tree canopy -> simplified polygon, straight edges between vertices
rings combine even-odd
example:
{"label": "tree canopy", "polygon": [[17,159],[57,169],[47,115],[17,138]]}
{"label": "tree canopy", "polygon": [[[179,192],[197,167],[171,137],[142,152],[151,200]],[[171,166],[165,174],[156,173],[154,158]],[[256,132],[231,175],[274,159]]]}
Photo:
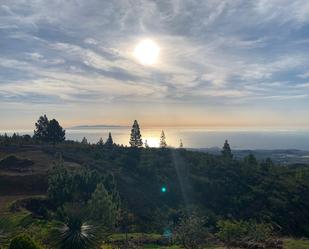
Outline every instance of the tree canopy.
{"label": "tree canopy", "polygon": [[38,120],[35,124],[36,129],[34,131],[34,138],[43,141],[48,141],[48,129],[49,121],[46,115],[42,115],[44,116],[40,116]]}
{"label": "tree canopy", "polygon": [[166,148],[167,146],[165,134],[163,130],[162,130],[160,138],[160,147],[162,148]]}
{"label": "tree canopy", "polygon": [[58,121],[55,119],[53,119],[49,121],[46,115],[42,115],[35,124],[36,129],[34,131],[34,138],[37,140],[44,142],[50,142],[54,144],[57,143],[61,142],[65,140],[65,130],[60,126]]}

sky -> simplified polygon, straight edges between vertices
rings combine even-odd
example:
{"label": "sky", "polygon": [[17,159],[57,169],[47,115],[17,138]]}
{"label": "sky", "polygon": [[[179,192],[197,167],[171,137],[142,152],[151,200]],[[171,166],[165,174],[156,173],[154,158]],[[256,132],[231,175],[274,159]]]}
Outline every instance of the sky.
{"label": "sky", "polygon": [[[101,124],[130,125],[135,118],[145,126],[243,127],[272,128],[292,127],[296,129],[309,127],[309,0],[301,0],[151,0],[0,0],[0,130],[25,129],[32,128],[40,115],[45,114],[50,118],[55,118],[65,127],[86,124]],[[160,49],[158,60],[154,65],[143,65],[134,57],[134,50],[138,43],[145,39],[151,39]]]}

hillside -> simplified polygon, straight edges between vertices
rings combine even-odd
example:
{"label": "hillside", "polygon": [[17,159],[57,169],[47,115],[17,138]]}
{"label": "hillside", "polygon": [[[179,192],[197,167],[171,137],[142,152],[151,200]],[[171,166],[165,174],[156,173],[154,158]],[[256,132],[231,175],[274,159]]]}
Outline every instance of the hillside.
{"label": "hillside", "polygon": [[[244,161],[225,159],[221,156],[217,156],[199,152],[187,151],[183,149],[138,149],[114,146],[108,147],[68,142],[57,146],[45,145],[21,146],[8,146],[0,148],[2,160],[12,155],[20,159],[30,160],[33,164],[22,170],[16,171],[15,165],[10,165],[11,169],[6,168],[0,170],[1,183],[0,192],[8,194],[45,194],[47,187],[47,175],[57,157],[62,154],[65,167],[70,169],[83,168],[96,171],[103,175],[111,176],[114,180],[122,200],[136,216],[136,224],[141,229],[150,231],[161,226],[158,222],[165,216],[171,215],[172,210],[191,208],[198,210],[212,218],[208,221],[215,223],[218,217],[233,217],[237,219],[254,219],[271,221],[281,227],[280,231],[284,234],[306,234],[309,217],[308,211],[309,206],[308,199],[301,197],[308,196],[309,191],[308,180],[308,167],[291,168],[284,166],[277,166],[269,162],[259,162],[254,158],[248,158]],[[167,191],[161,192],[163,186]]]}
{"label": "hillside", "polygon": [[[54,156],[44,152],[44,146],[37,145],[17,146],[11,145],[13,146],[0,146],[0,194],[5,195],[22,195],[45,194],[47,189],[47,179],[48,171],[52,166],[55,159]],[[81,166],[72,162],[66,162],[65,166],[74,168]]]}

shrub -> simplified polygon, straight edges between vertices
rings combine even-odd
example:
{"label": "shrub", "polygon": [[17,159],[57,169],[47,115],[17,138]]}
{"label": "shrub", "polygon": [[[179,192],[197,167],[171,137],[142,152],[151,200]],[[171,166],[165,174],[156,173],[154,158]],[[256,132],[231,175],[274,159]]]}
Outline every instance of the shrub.
{"label": "shrub", "polygon": [[273,227],[270,224],[266,223],[249,222],[248,225],[248,238],[254,241],[259,241],[257,242],[264,241],[265,241],[271,237],[273,231]]}
{"label": "shrub", "polygon": [[217,234],[219,238],[226,243],[231,243],[237,241],[249,241],[262,242],[266,240],[271,237],[273,230],[272,226],[267,223],[258,223],[252,220],[250,221],[223,220],[222,220],[221,219],[218,223],[219,232]]}
{"label": "shrub", "polygon": [[[6,235],[4,231],[2,230],[0,230],[0,246],[2,244],[6,237]],[[1,249],[1,246],[0,248]]]}
{"label": "shrub", "polygon": [[25,235],[21,235],[16,237],[11,241],[9,248],[10,249],[41,249],[29,236]]}
{"label": "shrub", "polygon": [[102,225],[106,227],[107,228],[113,228],[116,221],[117,216],[118,212],[118,205],[113,200],[113,196],[108,193],[103,184],[98,184],[91,198],[88,202],[88,206],[87,209],[89,213],[88,217],[93,221]]}
{"label": "shrub", "polygon": [[239,240],[245,237],[246,233],[246,228],[245,224],[241,221],[224,220],[220,220],[218,223],[219,232],[217,234],[219,238],[220,239],[225,242],[228,243],[230,243],[234,241]]}
{"label": "shrub", "polygon": [[179,223],[176,227],[174,231],[174,236],[175,240],[185,248],[188,249],[201,249],[206,242],[207,236],[207,231],[204,226],[205,221],[204,218],[198,216],[194,214],[190,215],[191,216],[181,218],[180,222]]}

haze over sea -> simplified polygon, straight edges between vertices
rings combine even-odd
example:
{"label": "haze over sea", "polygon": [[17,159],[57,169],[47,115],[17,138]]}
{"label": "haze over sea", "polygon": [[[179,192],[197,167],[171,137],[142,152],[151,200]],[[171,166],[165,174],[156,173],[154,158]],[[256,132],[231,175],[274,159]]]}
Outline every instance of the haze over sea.
{"label": "haze over sea", "polygon": [[[309,150],[309,130],[302,129],[300,130],[290,130],[286,129],[276,130],[272,129],[254,130],[244,129],[234,130],[202,128],[174,127],[161,127],[143,128],[141,129],[143,141],[147,140],[150,147],[158,147],[161,131],[163,129],[165,133],[167,142],[169,146],[178,147],[180,143],[180,139],[183,141],[184,147],[191,148],[201,148],[222,147],[225,139],[228,139],[233,149],[264,149],[268,150],[277,149],[290,149]],[[66,128],[66,138],[70,140],[76,140],[81,141],[83,137],[87,138],[88,142],[95,143],[102,137],[105,142],[109,132],[111,132],[115,143],[119,144],[128,145],[131,127],[120,126],[90,127],[84,127]],[[20,134],[33,134],[33,130],[21,130],[16,132]],[[10,135],[13,131],[0,131],[1,135],[6,132]]]}

